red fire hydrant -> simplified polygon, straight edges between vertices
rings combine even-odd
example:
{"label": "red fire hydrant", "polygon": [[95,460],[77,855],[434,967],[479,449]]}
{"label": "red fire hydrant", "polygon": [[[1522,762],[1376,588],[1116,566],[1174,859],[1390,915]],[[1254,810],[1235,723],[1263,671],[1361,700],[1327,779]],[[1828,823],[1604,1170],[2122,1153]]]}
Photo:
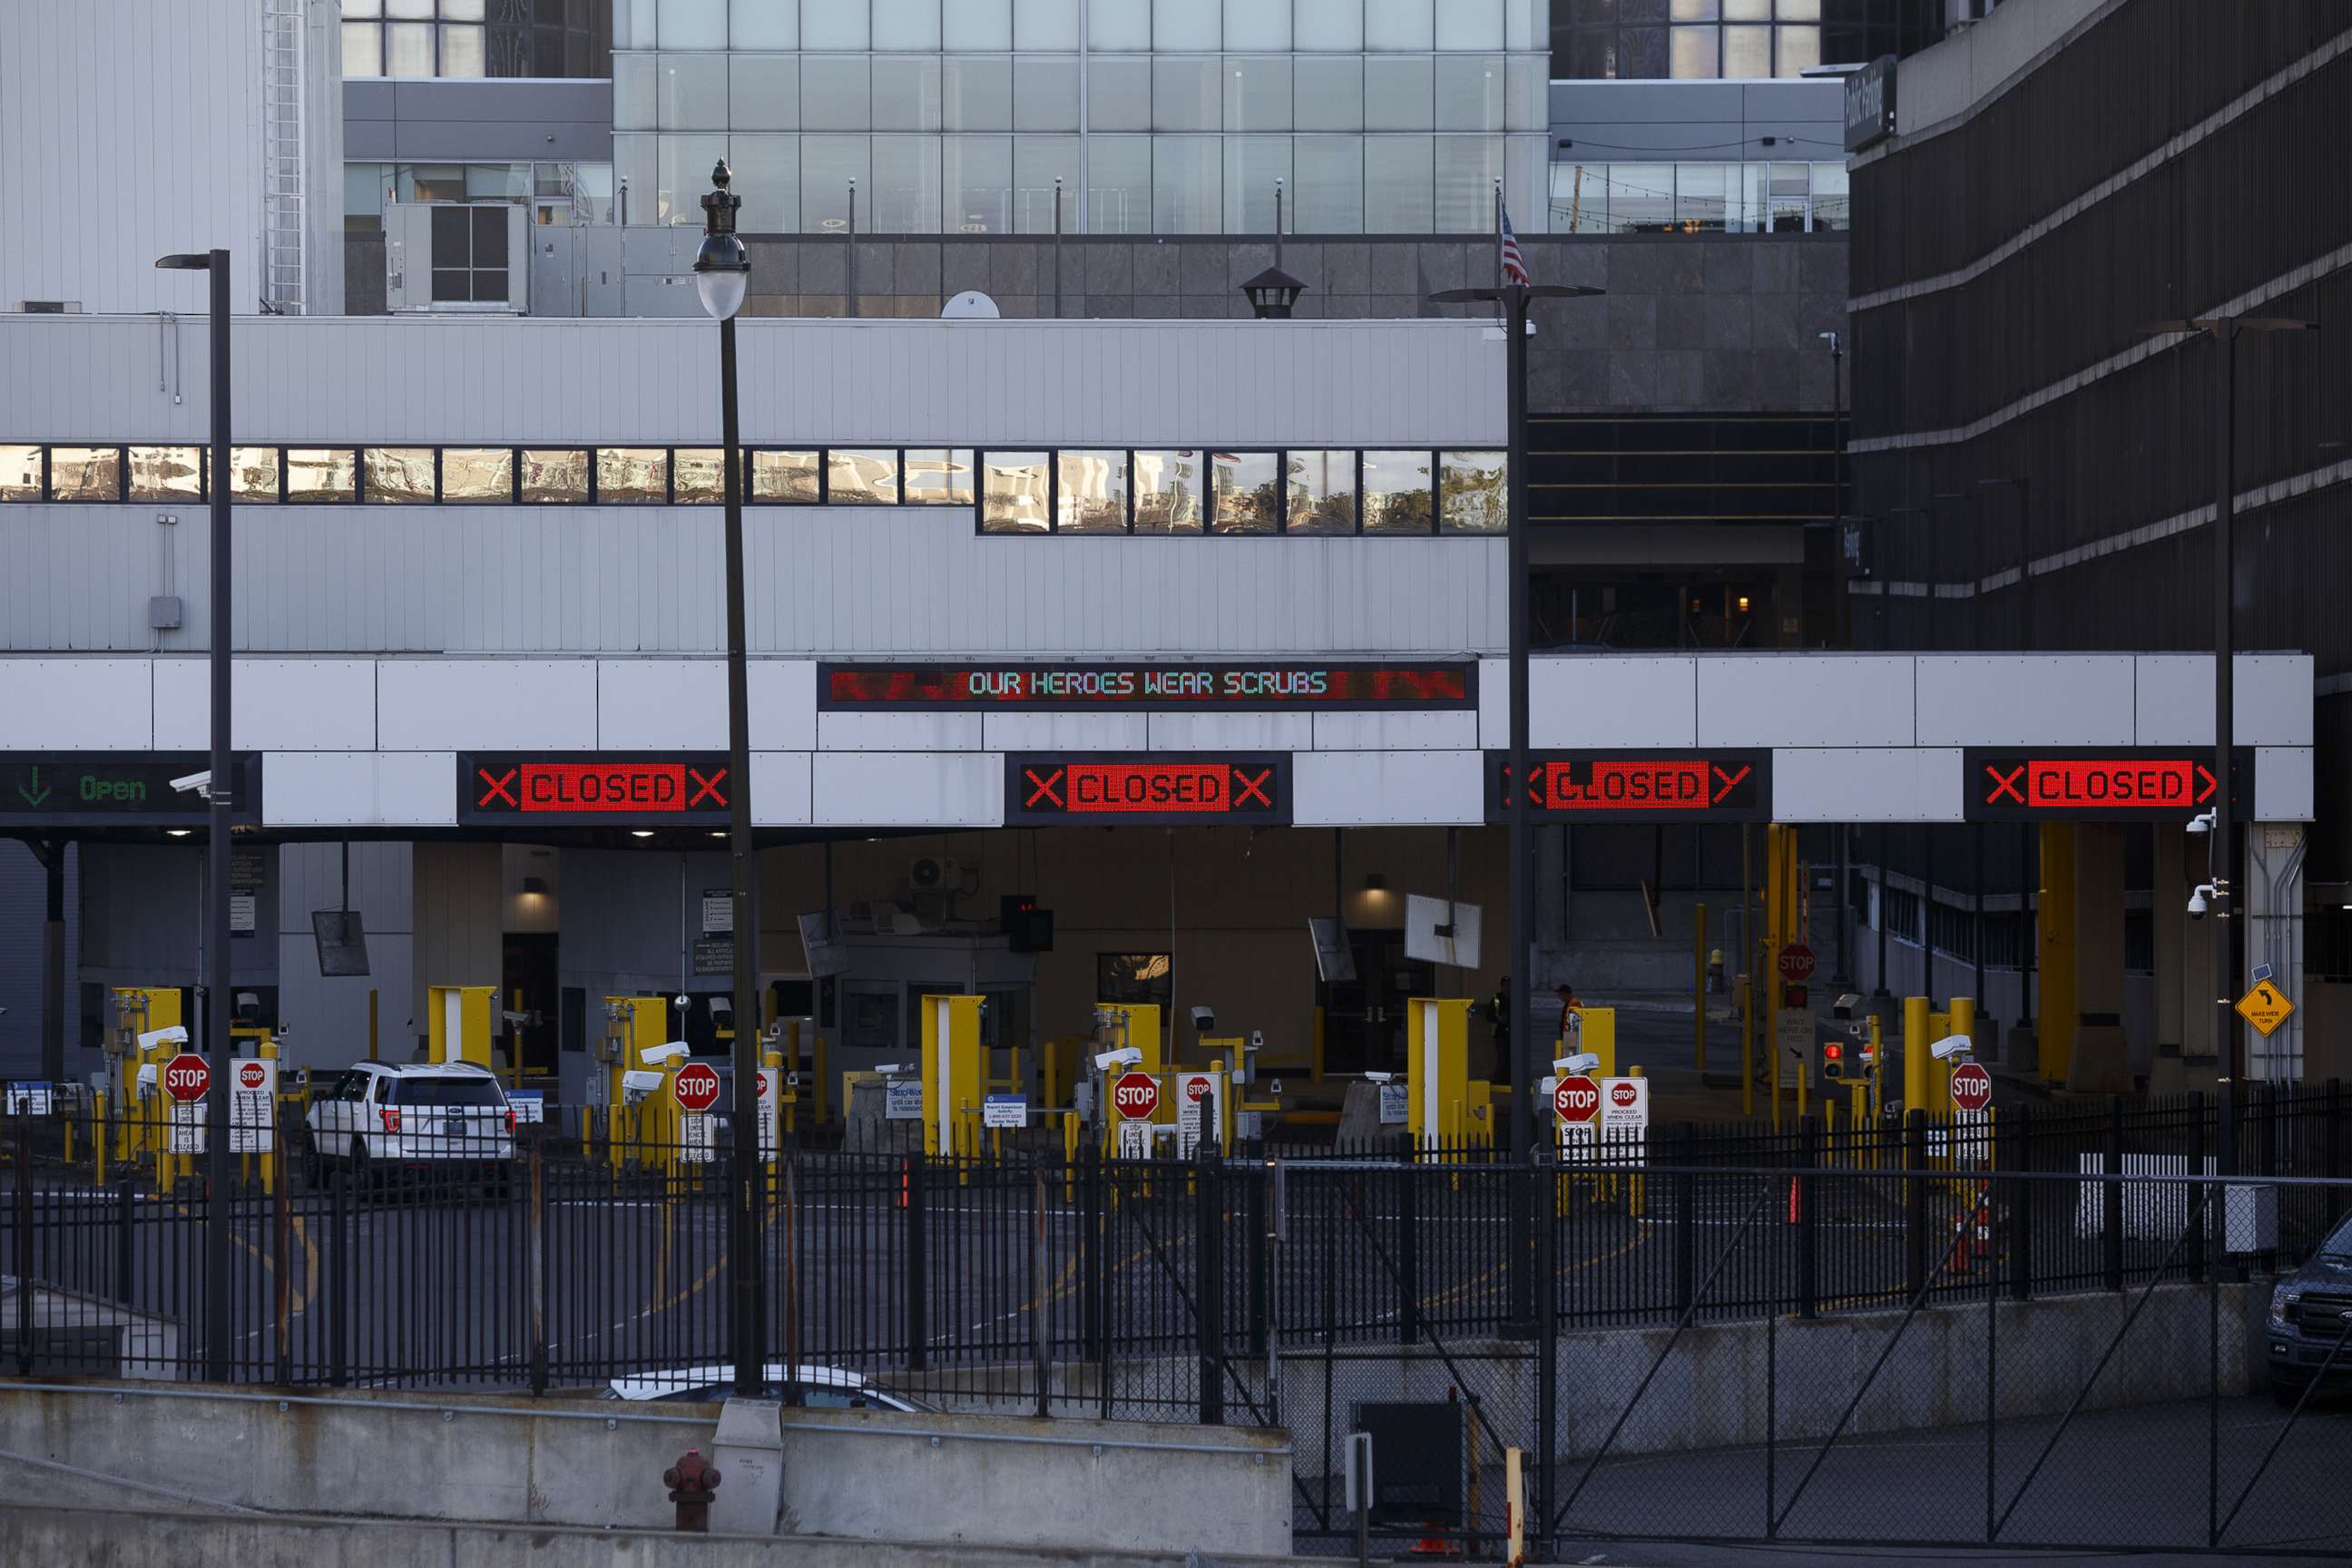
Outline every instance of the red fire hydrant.
{"label": "red fire hydrant", "polygon": [[676,1530],[685,1532],[708,1532],[711,1494],[720,1483],[720,1471],[691,1447],[662,1476],[676,1509]]}

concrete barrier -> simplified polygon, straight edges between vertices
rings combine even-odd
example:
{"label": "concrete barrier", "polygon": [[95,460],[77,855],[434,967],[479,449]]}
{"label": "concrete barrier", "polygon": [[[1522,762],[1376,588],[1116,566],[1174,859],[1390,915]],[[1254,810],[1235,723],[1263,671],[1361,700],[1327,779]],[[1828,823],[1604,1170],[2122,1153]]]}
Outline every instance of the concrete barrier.
{"label": "concrete barrier", "polygon": [[[659,1476],[688,1446],[711,1453],[718,1407],[478,1396],[352,1394],[330,1398],[147,1384],[0,1384],[0,1471],[11,1497],[109,1491],[89,1477],[130,1477],[158,1491],[119,1490],[118,1508],[174,1506],[179,1499],[279,1512],[667,1530],[673,1514]],[[1195,1550],[1213,1554],[1279,1554],[1289,1548],[1289,1440],[1283,1431],[866,1411],[799,1410],[783,1419],[786,1531],[809,1535],[1078,1550]]]}
{"label": "concrete barrier", "polygon": [[[79,1512],[8,1502],[0,1506],[0,1563],[33,1564],[104,1563],[110,1568],[188,1568],[194,1564],[235,1564],[238,1568],[1187,1568],[1182,1552],[1140,1553],[714,1535],[686,1535],[559,1527],[369,1521],[303,1516],[260,1518],[184,1513]],[[1219,1568],[1248,1568],[1292,1560],[1222,1555]]]}

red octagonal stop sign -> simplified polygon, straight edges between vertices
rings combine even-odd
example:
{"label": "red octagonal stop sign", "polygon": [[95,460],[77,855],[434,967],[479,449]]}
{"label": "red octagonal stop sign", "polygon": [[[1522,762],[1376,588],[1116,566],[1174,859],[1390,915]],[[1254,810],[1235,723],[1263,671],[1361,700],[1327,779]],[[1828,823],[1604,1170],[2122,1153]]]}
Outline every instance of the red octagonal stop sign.
{"label": "red octagonal stop sign", "polygon": [[1599,1112],[1601,1099],[1598,1084],[1590,1076],[1579,1074],[1560,1078],[1556,1084],[1553,1098],[1556,1113],[1561,1121],[1572,1123],[1581,1123],[1592,1121]]}
{"label": "red octagonal stop sign", "polygon": [[267,1075],[261,1064],[256,1060],[248,1060],[239,1064],[237,1069],[237,1080],[240,1087],[248,1090],[259,1090],[264,1087]]}
{"label": "red octagonal stop sign", "polygon": [[1114,1107],[1121,1117],[1130,1120],[1149,1119],[1157,1109],[1160,1090],[1156,1079],[1142,1071],[1130,1071],[1119,1078],[1112,1087],[1111,1099]]}
{"label": "red octagonal stop sign", "polygon": [[163,1089],[173,1100],[185,1103],[201,1100],[209,1089],[210,1068],[202,1057],[189,1052],[183,1052],[172,1058],[164,1066],[162,1073]]}
{"label": "red octagonal stop sign", "polygon": [[1815,955],[1809,946],[1801,943],[1790,943],[1780,950],[1777,959],[1778,973],[1783,981],[1801,984],[1810,980],[1815,972],[1816,964]]}
{"label": "red octagonal stop sign", "polygon": [[1969,1112],[1982,1111],[1990,1106],[1993,1092],[1993,1081],[1988,1069],[1977,1063],[1963,1063],[1952,1070],[1950,1080],[1951,1099],[1957,1110]]}
{"label": "red octagonal stop sign", "polygon": [[688,1112],[698,1114],[708,1112],[716,1103],[721,1091],[721,1082],[716,1071],[707,1064],[690,1063],[679,1069],[674,1080],[673,1092],[679,1105]]}

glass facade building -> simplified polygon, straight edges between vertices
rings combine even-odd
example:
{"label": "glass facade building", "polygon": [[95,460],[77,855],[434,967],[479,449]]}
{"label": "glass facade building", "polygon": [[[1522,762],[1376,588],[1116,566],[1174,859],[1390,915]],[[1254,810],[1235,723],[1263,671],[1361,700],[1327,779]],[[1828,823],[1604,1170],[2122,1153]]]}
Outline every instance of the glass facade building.
{"label": "glass facade building", "polygon": [[1277,184],[1286,195],[1285,231],[1302,234],[1415,234],[1488,231],[1497,179],[1523,229],[1537,230],[1548,195],[1548,97],[1552,0],[614,0],[614,160],[634,223],[697,224],[712,163],[730,161],[747,232],[836,232],[847,227],[853,181],[861,233],[1051,233],[1058,185],[1066,232],[1128,235],[1271,233]]}
{"label": "glass facade building", "polygon": [[341,0],[342,74],[347,79],[502,78],[598,79],[609,76],[613,0]]}

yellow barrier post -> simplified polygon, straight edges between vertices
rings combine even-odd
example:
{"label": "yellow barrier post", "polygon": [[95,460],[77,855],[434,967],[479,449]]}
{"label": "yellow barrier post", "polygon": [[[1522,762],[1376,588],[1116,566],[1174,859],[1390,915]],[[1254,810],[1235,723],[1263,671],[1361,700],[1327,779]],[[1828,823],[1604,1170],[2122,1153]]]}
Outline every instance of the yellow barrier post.
{"label": "yellow barrier post", "polygon": [[94,1122],[92,1130],[92,1142],[94,1157],[94,1173],[96,1184],[101,1187],[105,1184],[108,1136],[109,1097],[105,1089],[100,1089],[94,1094]]}
{"label": "yellow barrier post", "polygon": [[925,1151],[931,1155],[978,1156],[983,1072],[980,1030],[982,998],[973,994],[926,994],[919,999],[922,1054],[920,1063]]}
{"label": "yellow barrier post", "polygon": [[1408,1019],[1409,1128],[1414,1147],[1425,1153],[1456,1152],[1474,1142],[1491,1144],[1491,1138],[1475,1138],[1470,1124],[1470,1089],[1467,1072],[1467,1018],[1470,1004],[1466,999],[1414,997],[1406,1002]]}
{"label": "yellow barrier post", "polygon": [[1902,1107],[1906,1117],[1913,1110],[1927,1111],[1933,1110],[1928,1089],[1928,1055],[1930,1001],[1925,996],[1906,997],[1903,1015]]}

